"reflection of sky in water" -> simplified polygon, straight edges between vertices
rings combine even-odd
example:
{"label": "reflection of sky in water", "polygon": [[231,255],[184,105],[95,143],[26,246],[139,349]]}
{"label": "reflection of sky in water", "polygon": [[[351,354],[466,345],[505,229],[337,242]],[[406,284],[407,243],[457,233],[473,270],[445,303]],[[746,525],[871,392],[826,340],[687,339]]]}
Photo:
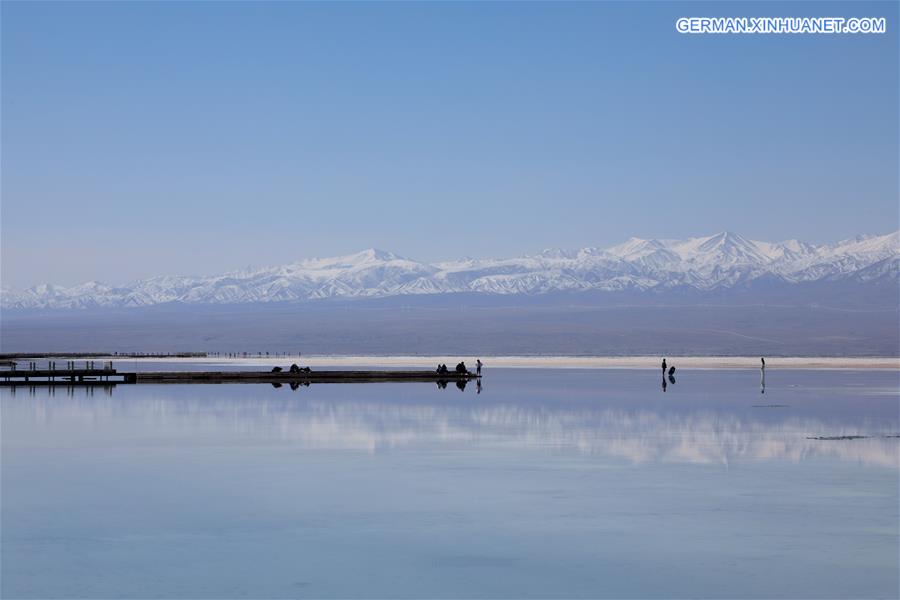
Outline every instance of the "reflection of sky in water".
{"label": "reflection of sky in water", "polygon": [[[766,395],[759,394],[759,372],[682,371],[663,394],[656,374],[648,371],[547,371],[488,370],[482,394],[426,384],[315,385],[294,391],[263,386],[118,386],[111,394],[38,390],[3,391],[3,596],[128,597],[147,595],[207,597],[386,596],[620,596],[794,597],[897,596],[898,467],[900,423],[897,373],[768,371]],[[809,438],[859,435],[866,439],[818,440]]]}

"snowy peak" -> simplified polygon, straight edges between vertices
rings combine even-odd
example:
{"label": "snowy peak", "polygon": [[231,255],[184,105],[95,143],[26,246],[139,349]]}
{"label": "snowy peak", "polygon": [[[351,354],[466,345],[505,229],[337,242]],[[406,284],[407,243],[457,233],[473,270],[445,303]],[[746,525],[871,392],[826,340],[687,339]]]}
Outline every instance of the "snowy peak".
{"label": "snowy peak", "polygon": [[569,251],[557,248],[550,248],[542,250],[537,256],[539,258],[554,260],[560,260],[571,259],[577,256],[578,251]]}
{"label": "snowy peak", "polygon": [[671,242],[669,247],[684,261],[712,267],[717,267],[739,265],[765,264],[771,260],[756,243],[731,232],[723,232],[712,236],[688,239],[690,240]]}
{"label": "snowy peak", "polygon": [[665,244],[657,240],[648,240],[635,237],[631,237],[625,242],[607,249],[608,253],[624,259],[635,258],[639,258],[660,250],[666,250]]}
{"label": "snowy peak", "polygon": [[792,239],[775,243],[750,240],[732,232],[680,240],[631,239],[607,249],[592,247],[577,250],[547,249],[536,255],[505,259],[465,259],[430,264],[411,260],[387,251],[372,248],[346,256],[308,259],[280,266],[236,271],[209,277],[160,276],[114,287],[95,281],[66,288],[46,283],[21,292],[2,287],[3,308],[72,308],[145,306],[171,302],[206,304],[270,302],[470,292],[497,294],[538,294],[556,291],[637,291],[658,292],[673,288],[692,288],[702,291],[733,287],[759,279],[792,283],[845,279],[856,283],[896,282],[900,263],[900,232],[855,238],[818,246]]}
{"label": "snowy peak", "polygon": [[355,262],[361,264],[377,262],[388,262],[396,260],[406,260],[401,257],[391,252],[375,248],[370,248],[344,258],[350,262]]}
{"label": "snowy peak", "polygon": [[633,237],[624,243],[607,249],[606,253],[628,263],[651,269],[666,269],[679,262],[680,256],[672,251],[665,242],[658,240],[649,240]]}
{"label": "snowy peak", "polygon": [[705,252],[719,252],[728,255],[758,255],[757,249],[753,242],[749,241],[735,233],[726,231],[709,237],[698,246],[699,250]]}
{"label": "snowy peak", "polygon": [[857,236],[851,239],[842,241],[834,245],[829,247],[834,255],[877,255],[892,251],[896,252],[900,242],[900,231],[880,236],[868,235],[870,236]]}
{"label": "snowy peak", "polygon": [[384,263],[399,260],[406,260],[401,257],[390,252],[374,248],[370,248],[350,255],[327,258],[316,258],[299,261],[295,264],[303,268],[314,269],[345,268],[364,267],[379,263]]}
{"label": "snowy peak", "polygon": [[795,260],[815,253],[817,247],[809,244],[792,239],[783,242],[777,243],[755,242],[756,246],[767,256],[773,261],[784,260]]}

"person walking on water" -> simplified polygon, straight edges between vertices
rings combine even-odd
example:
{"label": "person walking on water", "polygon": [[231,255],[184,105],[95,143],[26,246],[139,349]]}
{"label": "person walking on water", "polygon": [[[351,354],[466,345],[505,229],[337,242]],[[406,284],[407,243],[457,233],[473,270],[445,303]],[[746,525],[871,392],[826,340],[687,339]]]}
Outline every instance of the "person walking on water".
{"label": "person walking on water", "polygon": [[481,375],[481,370],[483,365],[482,361],[479,360],[481,359],[477,359],[476,362],[476,375],[480,377]]}

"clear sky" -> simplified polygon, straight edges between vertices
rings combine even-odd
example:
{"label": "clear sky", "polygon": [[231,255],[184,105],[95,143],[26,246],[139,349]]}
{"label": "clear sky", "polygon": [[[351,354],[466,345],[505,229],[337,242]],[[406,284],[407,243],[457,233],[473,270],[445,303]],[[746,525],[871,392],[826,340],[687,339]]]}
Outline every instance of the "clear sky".
{"label": "clear sky", "polygon": [[[606,246],[631,237],[684,237],[730,230],[768,242],[792,237],[817,242],[898,229],[898,3],[366,3],[2,3],[2,284],[19,288],[42,282],[70,284],[92,279],[115,283],[157,274],[201,274],[380,247],[419,260],[516,255],[553,247]],[[887,16],[887,35],[681,35],[673,25],[680,16]]]}

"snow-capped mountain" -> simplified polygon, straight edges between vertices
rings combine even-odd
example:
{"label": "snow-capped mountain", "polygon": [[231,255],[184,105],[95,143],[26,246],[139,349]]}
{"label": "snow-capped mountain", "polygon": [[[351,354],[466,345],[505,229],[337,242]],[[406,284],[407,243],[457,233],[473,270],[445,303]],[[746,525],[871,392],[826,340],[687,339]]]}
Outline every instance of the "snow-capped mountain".
{"label": "snow-capped mountain", "polygon": [[900,232],[877,236],[865,236],[818,246],[793,240],[777,243],[754,241],[729,232],[684,240],[648,240],[633,238],[607,249],[588,247],[575,251],[549,249],[532,256],[504,259],[467,259],[429,264],[407,259],[388,252],[372,249],[343,257],[304,260],[286,265],[203,277],[160,276],[115,287],[94,281],[67,288],[46,284],[20,292],[2,287],[3,308],[78,308],[144,306],[174,302],[198,304],[219,304],[311,300],[329,298],[359,298],[468,292],[495,294],[538,294],[556,291],[663,291],[679,287],[707,291],[747,284],[766,276],[788,284],[845,279],[860,283],[885,280],[896,283],[900,269]]}

